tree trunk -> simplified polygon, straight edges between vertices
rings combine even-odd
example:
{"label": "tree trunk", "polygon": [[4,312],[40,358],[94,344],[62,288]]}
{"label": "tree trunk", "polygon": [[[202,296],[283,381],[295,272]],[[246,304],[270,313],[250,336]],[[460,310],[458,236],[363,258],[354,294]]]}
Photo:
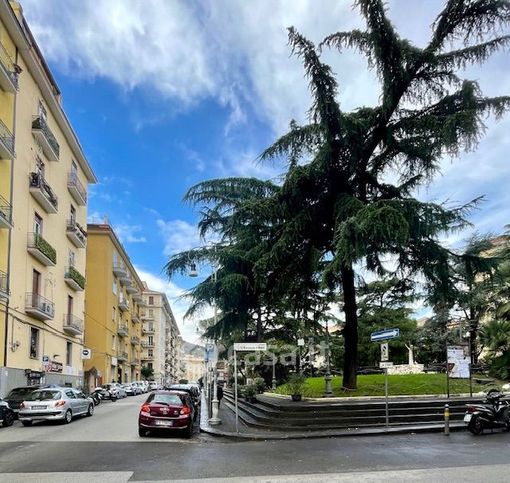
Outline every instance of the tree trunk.
{"label": "tree trunk", "polygon": [[262,315],[260,307],[257,311],[257,316],[256,335],[256,341],[261,343],[263,334],[262,319]]}
{"label": "tree trunk", "polygon": [[345,347],[343,373],[343,387],[349,389],[357,389],[357,383],[358,347],[358,331],[357,312],[354,273],[352,266],[347,267],[343,267],[341,271],[345,318],[345,325],[343,331],[344,343]]}

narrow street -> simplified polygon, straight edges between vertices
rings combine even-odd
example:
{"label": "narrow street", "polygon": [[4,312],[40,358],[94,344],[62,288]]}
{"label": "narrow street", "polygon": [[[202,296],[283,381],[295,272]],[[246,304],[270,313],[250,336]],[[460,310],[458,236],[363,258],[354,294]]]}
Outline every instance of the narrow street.
{"label": "narrow street", "polygon": [[0,428],[0,480],[4,482],[31,481],[35,482],[64,481],[78,482],[91,480],[119,482],[152,480],[233,479],[232,481],[257,481],[259,477],[266,481],[324,480],[335,481],[507,481],[510,468],[510,434],[496,433],[475,437],[465,432],[452,433],[449,437],[439,434],[417,434],[376,437],[359,437],[277,441],[236,441],[216,438],[196,433],[190,441],[177,436],[138,438],[136,422],[139,408],[146,395],[128,398],[114,403],[106,402],[97,407],[93,417],[77,419],[68,425],[50,424],[37,424],[32,427],[23,427],[18,421],[11,428]]}

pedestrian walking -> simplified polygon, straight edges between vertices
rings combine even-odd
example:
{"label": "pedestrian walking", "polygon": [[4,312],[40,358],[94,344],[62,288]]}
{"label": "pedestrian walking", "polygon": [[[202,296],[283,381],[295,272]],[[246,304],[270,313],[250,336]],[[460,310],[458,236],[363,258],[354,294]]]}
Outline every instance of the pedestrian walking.
{"label": "pedestrian walking", "polygon": [[223,397],[223,387],[222,389],[221,385],[217,385],[217,391],[218,407],[220,407],[221,400]]}

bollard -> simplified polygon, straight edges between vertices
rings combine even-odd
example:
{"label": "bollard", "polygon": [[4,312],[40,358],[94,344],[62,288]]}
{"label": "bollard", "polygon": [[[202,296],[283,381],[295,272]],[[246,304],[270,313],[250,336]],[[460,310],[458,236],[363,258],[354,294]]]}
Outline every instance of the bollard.
{"label": "bollard", "polygon": [[444,433],[445,435],[449,435],[450,431],[449,430],[449,426],[450,414],[449,405],[447,404],[445,404],[444,413],[444,422],[445,424],[444,429]]}

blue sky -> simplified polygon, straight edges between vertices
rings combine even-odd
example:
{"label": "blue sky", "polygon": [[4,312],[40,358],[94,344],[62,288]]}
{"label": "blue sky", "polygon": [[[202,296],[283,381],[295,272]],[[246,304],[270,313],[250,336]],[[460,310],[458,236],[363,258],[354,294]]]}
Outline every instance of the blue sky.
{"label": "blue sky", "polygon": [[[256,158],[271,141],[284,132],[291,117],[303,122],[310,102],[300,63],[290,55],[285,28],[292,25],[316,43],[329,33],[364,26],[350,0],[268,0],[246,1],[220,0],[213,2],[165,0],[21,0],[24,12],[63,93],[64,106],[100,182],[91,189],[89,217],[97,222],[106,215],[114,226],[137,269],[153,288],[167,292],[186,339],[195,339],[194,322],[181,323],[186,304],[175,298],[194,281],[180,277],[168,283],[160,272],[170,254],[198,245],[194,212],[180,201],[188,187],[206,178],[226,176],[256,176],[276,179],[281,172],[280,166],[256,164]],[[509,173],[508,161],[510,121],[508,117],[498,123],[487,119],[488,133],[476,152],[443,161],[443,174],[419,194],[422,198],[463,202],[485,193],[487,200],[472,218],[479,230],[500,233],[508,220],[510,192],[506,187]],[[361,57],[348,51],[341,55],[327,51],[324,55],[338,75],[342,108],[348,109],[376,103],[379,92],[374,77]],[[443,3],[439,0],[388,1],[390,16],[402,34],[421,46],[426,42],[432,21]],[[477,79],[487,94],[498,95],[510,93],[509,52],[499,54],[483,68],[470,68],[465,77]],[[449,243],[458,243],[467,233],[450,238]]]}

